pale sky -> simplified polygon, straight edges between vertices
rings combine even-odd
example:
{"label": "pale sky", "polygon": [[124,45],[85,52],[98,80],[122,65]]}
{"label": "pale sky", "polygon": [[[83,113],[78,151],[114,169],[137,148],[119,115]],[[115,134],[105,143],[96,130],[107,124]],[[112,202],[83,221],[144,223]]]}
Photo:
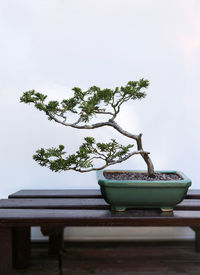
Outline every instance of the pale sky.
{"label": "pale sky", "polygon": [[[38,188],[98,188],[95,177],[95,173],[83,174],[72,172],[54,173],[46,168],[41,167],[32,160],[32,156],[37,148],[56,146],[62,143],[70,153],[76,150],[83,140],[84,135],[95,135],[101,142],[106,139],[115,138],[122,142],[129,142],[117,133],[106,128],[91,132],[83,133],[77,130],[65,128],[47,120],[45,115],[31,107],[19,103],[19,98],[24,91],[32,89],[48,94],[52,98],[59,99],[69,97],[71,87],[78,86],[85,89],[93,85],[110,88],[126,84],[130,80],[147,79],[151,82],[145,100],[126,105],[118,119],[118,123],[126,129],[136,134],[143,132],[144,149],[150,151],[153,162],[156,170],[180,170],[193,180],[193,188],[200,188],[199,178],[200,148],[200,126],[199,122],[200,112],[199,104],[200,100],[199,86],[200,70],[200,0],[194,0],[83,0],[29,0],[0,0],[0,83],[1,105],[0,112],[1,134],[1,153],[0,164],[1,170],[0,197],[5,197],[19,189]],[[133,157],[126,162],[111,168],[146,169],[144,162],[138,157]]]}

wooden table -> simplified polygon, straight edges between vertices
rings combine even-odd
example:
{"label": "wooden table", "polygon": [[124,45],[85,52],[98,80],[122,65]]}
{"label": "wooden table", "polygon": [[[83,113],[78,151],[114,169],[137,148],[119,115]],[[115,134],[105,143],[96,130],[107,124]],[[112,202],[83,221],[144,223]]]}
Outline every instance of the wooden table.
{"label": "wooden table", "polygon": [[52,243],[57,244],[60,250],[63,230],[65,226],[160,226],[188,226],[195,230],[196,234],[196,250],[200,251],[200,190],[190,190],[186,199],[176,207],[174,211],[169,213],[162,212],[158,209],[131,209],[124,212],[118,212],[110,211],[109,206],[102,198],[98,190],[22,190],[9,196],[9,199],[4,199],[0,200],[0,260],[0,274],[10,275],[12,268],[12,257],[14,266],[20,268],[28,267],[30,262],[30,226],[41,226],[43,232],[52,237]]}

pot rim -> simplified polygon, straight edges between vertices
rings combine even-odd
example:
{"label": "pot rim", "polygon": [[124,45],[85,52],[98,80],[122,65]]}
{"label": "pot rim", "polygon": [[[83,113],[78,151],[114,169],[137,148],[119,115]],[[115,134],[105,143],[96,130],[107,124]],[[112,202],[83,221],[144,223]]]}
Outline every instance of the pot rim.
{"label": "pot rim", "polygon": [[104,172],[134,172],[143,173],[147,171],[145,170],[123,170],[118,169],[114,170],[108,169],[110,170],[101,170],[96,172],[99,185],[101,186],[114,187],[142,187],[162,187],[160,188],[169,187],[173,187],[171,188],[178,187],[187,187],[191,186],[192,182],[184,173],[180,171],[170,170],[156,170],[155,173],[175,173],[179,175],[182,179],[178,180],[155,180],[157,181],[151,180],[152,181],[144,180],[120,180],[106,179],[104,175]]}

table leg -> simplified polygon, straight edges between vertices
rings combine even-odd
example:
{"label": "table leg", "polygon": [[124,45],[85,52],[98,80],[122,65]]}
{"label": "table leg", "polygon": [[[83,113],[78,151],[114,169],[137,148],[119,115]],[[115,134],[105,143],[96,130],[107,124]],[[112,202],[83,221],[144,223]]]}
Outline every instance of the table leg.
{"label": "table leg", "polygon": [[30,265],[30,256],[31,252],[30,241],[30,227],[17,227],[13,228],[13,266],[18,269],[28,268]]}
{"label": "table leg", "polygon": [[63,239],[63,235],[64,229],[63,227],[53,226],[42,226],[41,228],[41,232],[42,232],[44,236],[49,236],[49,254],[52,255],[59,255],[60,252],[63,248],[64,243]]}
{"label": "table leg", "polygon": [[195,232],[195,248],[196,252],[200,252],[200,227],[191,227]]}
{"label": "table leg", "polygon": [[0,228],[0,274],[5,275],[11,275],[12,273],[12,233],[11,228]]}

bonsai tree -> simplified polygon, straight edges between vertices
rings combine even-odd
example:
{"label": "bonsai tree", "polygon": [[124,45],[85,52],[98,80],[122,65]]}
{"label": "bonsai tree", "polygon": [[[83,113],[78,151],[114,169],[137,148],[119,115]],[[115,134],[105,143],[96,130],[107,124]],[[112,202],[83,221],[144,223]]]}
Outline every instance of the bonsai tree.
{"label": "bonsai tree", "polygon": [[[140,154],[147,166],[148,176],[154,177],[154,168],[148,152],[143,150],[142,139],[142,134],[133,134],[123,129],[117,124],[116,119],[122,107],[126,102],[144,98],[146,95],[145,91],[149,84],[149,80],[141,79],[138,81],[129,81],[126,86],[117,87],[114,89],[104,89],[94,86],[85,91],[77,87],[73,87],[74,96],[68,99],[64,99],[60,102],[56,101],[51,101],[47,102],[47,95],[32,90],[24,92],[19,102],[21,102],[33,104],[37,110],[44,112],[48,119],[67,127],[71,127],[79,130],[84,129],[90,130],[106,126],[111,127],[120,133],[136,142],[137,150],[132,151],[133,143],[126,146],[119,144],[114,138],[108,143],[97,143],[93,137],[85,137],[84,142],[79,148],[77,152],[71,155],[66,155],[65,148],[62,144],[57,148],[39,149],[33,157],[41,166],[45,166],[56,172],[58,171],[73,170],[80,172],[86,172],[103,169],[108,166],[123,162],[134,155]],[[75,117],[74,122],[70,123],[67,116],[71,113]],[[93,118],[98,118],[106,117],[103,121],[92,123]],[[97,160],[101,160],[102,164],[98,167],[93,163]]]}

